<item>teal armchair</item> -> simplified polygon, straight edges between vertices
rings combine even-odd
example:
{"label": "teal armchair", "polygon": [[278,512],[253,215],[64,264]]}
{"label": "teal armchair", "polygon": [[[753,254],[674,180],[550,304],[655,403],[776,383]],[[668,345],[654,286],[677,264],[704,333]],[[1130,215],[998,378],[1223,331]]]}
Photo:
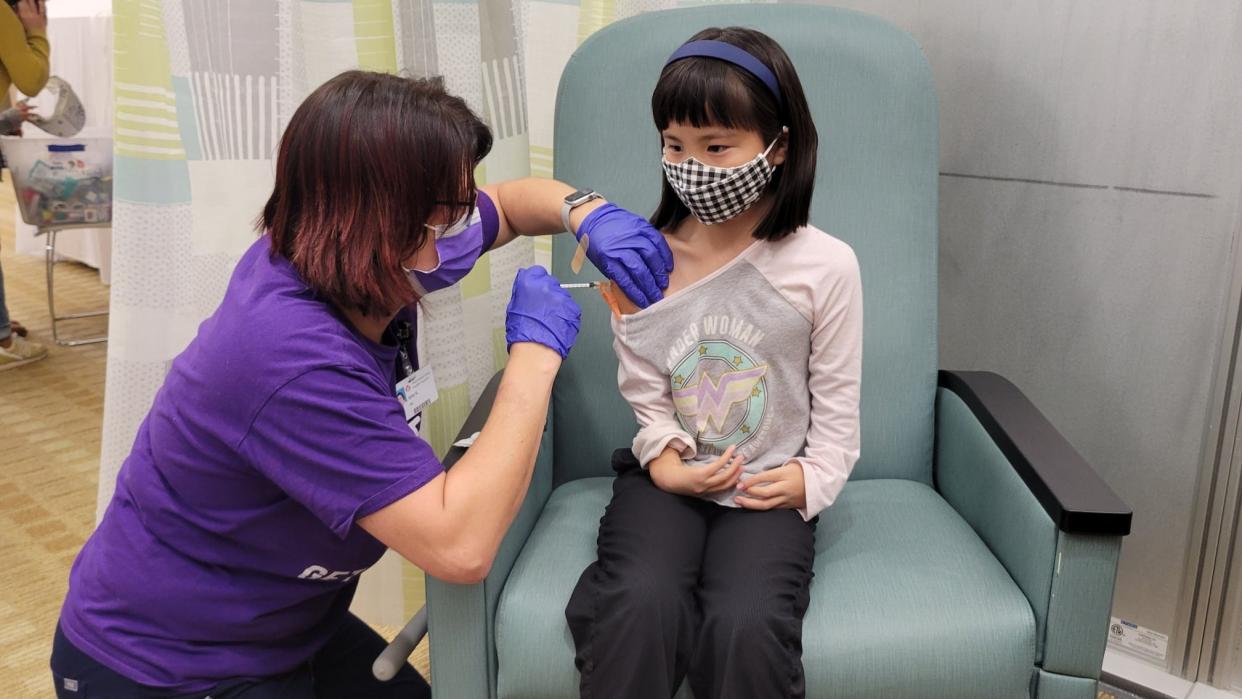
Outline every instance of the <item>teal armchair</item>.
{"label": "teal armchair", "polygon": [[[804,624],[804,656],[809,698],[1093,699],[1102,662],[1120,543],[1130,526],[1130,511],[1015,386],[991,373],[937,371],[937,102],[927,63],[913,39],[883,21],[853,12],[808,5],[724,5],[647,14],[606,27],[584,43],[564,70],[556,103],[555,176],[574,185],[595,187],[616,202],[637,211],[652,211],[660,193],[659,141],[649,114],[649,97],[664,59],[695,31],[707,26],[746,25],[768,32],[785,47],[800,72],[820,134],[819,167],[812,222],[852,245],[861,263],[865,302],[861,458],[839,500],[820,517],[812,599]],[[530,492],[485,582],[466,587],[428,579],[433,692],[437,699],[554,699],[577,696],[577,674],[564,609],[581,572],[594,559],[597,525],[611,494],[610,452],[629,443],[636,430],[633,414],[618,394],[607,307],[590,290],[579,295],[584,317],[580,340],[558,377]],[[573,241],[565,236],[554,245],[554,273],[569,281]],[[493,385],[476,407],[464,432],[476,430],[489,408]]]}

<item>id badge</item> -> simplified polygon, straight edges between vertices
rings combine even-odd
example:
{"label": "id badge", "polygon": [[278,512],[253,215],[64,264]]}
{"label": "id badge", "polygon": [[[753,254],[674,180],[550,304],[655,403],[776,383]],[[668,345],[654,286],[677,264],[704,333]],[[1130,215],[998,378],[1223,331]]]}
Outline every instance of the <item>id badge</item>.
{"label": "id badge", "polygon": [[395,390],[396,396],[403,407],[405,418],[413,431],[417,434],[421,425],[421,412],[428,406],[435,401],[438,395],[432,368],[428,366],[420,369],[396,384]]}

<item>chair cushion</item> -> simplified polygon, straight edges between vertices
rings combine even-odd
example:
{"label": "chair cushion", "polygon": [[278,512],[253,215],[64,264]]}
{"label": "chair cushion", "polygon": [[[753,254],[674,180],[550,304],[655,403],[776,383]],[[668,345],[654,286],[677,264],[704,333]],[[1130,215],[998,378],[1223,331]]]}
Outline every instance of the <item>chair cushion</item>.
{"label": "chair cushion", "polygon": [[[1027,696],[1035,658],[1035,622],[1029,602],[970,526],[930,487],[913,481],[881,479],[849,482],[837,503],[821,516],[817,533],[817,552],[811,602],[804,624],[804,662],[809,698],[942,697],[991,699]],[[495,637],[498,660],[498,697],[505,699],[550,699],[578,696],[571,638],[563,611],[582,571],[594,558],[598,522],[611,495],[611,477],[575,480],[555,489],[506,583],[497,609]]]}

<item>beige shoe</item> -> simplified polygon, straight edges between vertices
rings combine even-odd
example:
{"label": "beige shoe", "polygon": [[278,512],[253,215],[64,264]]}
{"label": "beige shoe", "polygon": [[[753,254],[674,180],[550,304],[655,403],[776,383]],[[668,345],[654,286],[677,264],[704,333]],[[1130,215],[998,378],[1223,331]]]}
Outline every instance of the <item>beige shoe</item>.
{"label": "beige shoe", "polygon": [[44,345],[27,340],[15,334],[10,336],[11,344],[7,347],[0,347],[0,372],[37,361],[46,357],[48,352]]}

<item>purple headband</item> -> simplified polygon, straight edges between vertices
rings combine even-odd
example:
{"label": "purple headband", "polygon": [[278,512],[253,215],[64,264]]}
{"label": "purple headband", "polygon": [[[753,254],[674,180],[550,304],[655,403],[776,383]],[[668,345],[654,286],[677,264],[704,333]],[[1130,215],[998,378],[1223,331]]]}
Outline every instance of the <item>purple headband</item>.
{"label": "purple headband", "polygon": [[756,77],[767,86],[779,104],[783,104],[781,93],[775,76],[769,68],[753,55],[734,45],[726,42],[713,40],[699,40],[686,43],[676,50],[666,62],[665,67],[681,59],[692,57],[707,57],[729,62],[742,68]]}

